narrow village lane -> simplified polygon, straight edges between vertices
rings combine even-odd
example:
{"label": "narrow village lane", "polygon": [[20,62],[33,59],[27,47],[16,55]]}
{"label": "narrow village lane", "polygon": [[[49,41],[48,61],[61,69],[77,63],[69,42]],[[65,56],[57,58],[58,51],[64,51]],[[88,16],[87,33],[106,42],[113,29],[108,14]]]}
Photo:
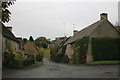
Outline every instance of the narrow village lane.
{"label": "narrow village lane", "polygon": [[49,61],[48,59],[44,59],[44,65],[38,66],[40,67],[36,67],[29,69],[25,69],[21,70],[15,69],[14,70],[12,69],[3,71],[3,78],[117,78],[118,76],[117,77],[118,73],[118,67],[117,65],[101,66],[78,66],[74,65],[60,64]]}

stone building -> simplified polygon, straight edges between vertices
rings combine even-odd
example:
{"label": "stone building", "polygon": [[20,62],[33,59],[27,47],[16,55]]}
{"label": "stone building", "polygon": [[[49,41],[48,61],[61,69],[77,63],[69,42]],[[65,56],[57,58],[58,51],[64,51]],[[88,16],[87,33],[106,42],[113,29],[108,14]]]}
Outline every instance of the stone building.
{"label": "stone building", "polygon": [[3,53],[6,49],[10,49],[15,52],[19,52],[20,47],[20,43],[17,39],[12,32],[12,27],[5,27],[4,23],[3,25],[2,23],[2,49]]}
{"label": "stone building", "polygon": [[88,48],[87,54],[86,57],[87,55],[86,61],[88,62],[93,61],[92,51],[91,44],[91,40],[92,38],[105,37],[111,37],[115,38],[120,37],[120,33],[116,30],[114,26],[109,22],[108,18],[108,14],[104,13],[100,14],[100,20],[94,23],[78,32],[77,31],[73,31],[76,33],[66,41],[64,45],[66,45],[66,53],[65,53],[70,59],[74,53],[73,48],[73,46],[72,46],[76,40],[80,39],[84,37],[88,37],[87,36],[89,37]]}
{"label": "stone building", "polygon": [[[24,56],[24,52],[23,48],[22,39],[20,36],[19,38],[15,37],[15,36],[12,32],[12,27],[7,27],[3,24],[1,25],[2,27],[2,37],[1,35],[2,42],[1,40],[2,46],[2,53],[6,52],[4,51],[8,49],[8,50],[12,50],[14,52],[19,53]],[[2,59],[4,60],[4,56]],[[3,55],[4,55],[4,54],[3,53]]]}

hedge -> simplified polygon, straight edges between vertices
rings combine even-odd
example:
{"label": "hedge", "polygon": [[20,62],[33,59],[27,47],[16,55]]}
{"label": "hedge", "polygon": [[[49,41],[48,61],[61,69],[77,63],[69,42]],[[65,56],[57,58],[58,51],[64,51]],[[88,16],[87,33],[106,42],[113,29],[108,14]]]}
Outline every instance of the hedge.
{"label": "hedge", "polygon": [[64,56],[64,54],[62,53],[57,53],[52,55],[51,56],[51,60],[57,63],[61,62],[61,61]]}
{"label": "hedge", "polygon": [[31,65],[35,63],[35,56],[32,54],[27,54],[27,60],[26,58],[23,62],[23,65],[26,66]]}
{"label": "hedge", "polygon": [[110,60],[120,60],[120,49],[119,51],[120,45],[120,38],[92,38],[92,51],[93,57],[95,61]]}
{"label": "hedge", "polygon": [[3,67],[10,68],[21,68],[23,65],[22,66],[23,60],[20,55],[19,53],[14,52],[7,50],[6,50],[3,55],[5,56],[3,56],[4,58],[3,63]]}

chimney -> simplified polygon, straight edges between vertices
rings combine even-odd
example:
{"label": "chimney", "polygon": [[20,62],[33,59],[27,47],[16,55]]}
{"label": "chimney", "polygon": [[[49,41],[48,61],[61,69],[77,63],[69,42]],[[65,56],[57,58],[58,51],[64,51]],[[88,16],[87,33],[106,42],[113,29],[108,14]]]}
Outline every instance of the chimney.
{"label": "chimney", "polygon": [[12,27],[6,27],[8,30],[12,32]]}
{"label": "chimney", "polygon": [[78,33],[78,30],[74,30],[73,32],[73,36]]}
{"label": "chimney", "polygon": [[100,18],[101,20],[105,19],[108,20],[108,14],[106,13],[102,13],[101,15],[100,13]]}
{"label": "chimney", "polygon": [[21,44],[22,42],[22,38],[21,37],[17,37],[17,39]]}

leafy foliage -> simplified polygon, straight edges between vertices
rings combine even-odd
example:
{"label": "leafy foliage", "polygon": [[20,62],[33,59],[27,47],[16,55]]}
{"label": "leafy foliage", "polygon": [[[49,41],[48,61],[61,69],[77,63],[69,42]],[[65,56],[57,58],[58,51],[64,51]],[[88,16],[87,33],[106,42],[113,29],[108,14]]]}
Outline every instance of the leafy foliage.
{"label": "leafy foliage", "polygon": [[120,51],[120,48],[119,50],[120,46],[120,38],[93,38],[92,41],[92,51],[93,57],[95,61],[106,60],[120,60],[120,53],[119,55]]}
{"label": "leafy foliage", "polygon": [[26,55],[27,53],[30,54],[36,54],[37,53],[36,46],[34,43],[35,42],[27,42],[24,46]]}
{"label": "leafy foliage", "polygon": [[35,42],[36,46],[40,48],[47,48],[49,43],[51,42],[44,37],[40,37],[36,39]]}
{"label": "leafy foliage", "polygon": [[14,2],[12,1],[8,1],[10,2],[2,2],[2,20],[5,24],[5,22],[9,22],[10,20],[10,15],[11,13],[8,9],[8,7],[14,4]]}
{"label": "leafy foliage", "polygon": [[89,37],[85,37],[76,41],[74,46],[78,48],[76,51],[80,54],[86,54],[87,53],[88,45]]}
{"label": "leafy foliage", "polygon": [[89,37],[85,37],[76,41],[75,42],[73,46],[74,46],[74,53],[72,58],[70,62],[76,64],[82,63],[86,63],[86,57],[88,46]]}
{"label": "leafy foliage", "polygon": [[70,61],[67,55],[64,55],[61,60],[62,63],[69,63]]}
{"label": "leafy foliage", "polygon": [[23,63],[24,66],[27,66],[35,63],[35,56],[32,54],[27,54],[27,59],[24,60]]}
{"label": "leafy foliage", "polygon": [[3,66],[9,68],[19,68],[23,66],[22,64],[23,60],[20,54],[18,53],[7,50],[6,50],[3,55],[4,55],[4,57]]}
{"label": "leafy foliage", "polygon": [[64,56],[64,54],[62,53],[58,53],[51,55],[51,60],[58,63],[58,62],[62,62],[61,61]]}
{"label": "leafy foliage", "polygon": [[43,52],[45,52],[43,48],[39,49],[37,54],[36,57],[36,61],[41,62],[43,61],[44,55],[45,53]]}
{"label": "leafy foliage", "polygon": [[23,44],[27,43],[29,41],[25,38],[23,38],[22,42],[23,40]]}
{"label": "leafy foliage", "polygon": [[11,50],[9,51],[13,50],[11,48],[11,42],[9,40],[5,39],[5,43],[6,49]]}
{"label": "leafy foliage", "polygon": [[29,38],[29,41],[34,41],[33,37],[31,35]]}

